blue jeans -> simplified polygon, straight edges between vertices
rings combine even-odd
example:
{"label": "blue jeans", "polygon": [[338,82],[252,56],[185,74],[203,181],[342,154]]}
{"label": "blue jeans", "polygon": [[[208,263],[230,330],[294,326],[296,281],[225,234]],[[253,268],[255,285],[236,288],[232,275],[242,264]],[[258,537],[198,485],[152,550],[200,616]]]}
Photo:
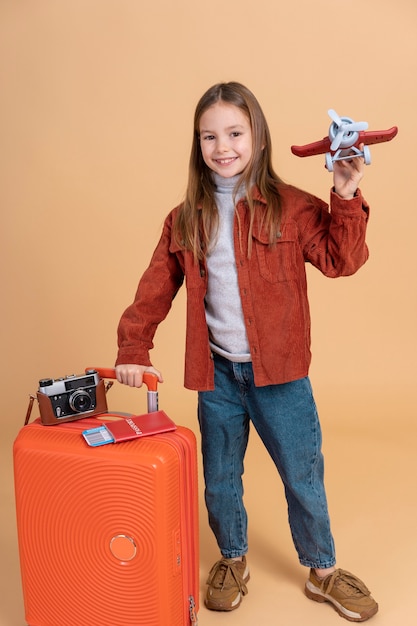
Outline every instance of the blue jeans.
{"label": "blue jeans", "polygon": [[214,533],[222,555],[227,558],[236,557],[247,553],[247,515],[243,502],[243,484],[244,458],[247,446],[250,426],[252,422],[276,466],[283,482],[288,506],[289,522],[294,543],[301,564],[313,568],[327,568],[335,565],[335,554],[323,479],[324,465],[321,449],[321,430],[309,379],[305,378],[281,385],[255,387],[251,363],[234,363],[214,354],[215,368],[215,390],[198,393],[198,411],[201,434],[205,485],[205,496],[210,526]]}

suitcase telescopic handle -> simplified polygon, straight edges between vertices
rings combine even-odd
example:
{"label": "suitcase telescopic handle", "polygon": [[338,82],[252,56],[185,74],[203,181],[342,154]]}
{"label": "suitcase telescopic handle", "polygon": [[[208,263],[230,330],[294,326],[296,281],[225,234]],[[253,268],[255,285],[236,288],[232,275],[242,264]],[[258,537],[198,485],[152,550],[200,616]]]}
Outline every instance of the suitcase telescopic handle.
{"label": "suitcase telescopic handle", "polygon": [[[158,390],[157,392],[158,379],[157,375],[151,372],[144,372],[143,377],[143,381],[148,389],[147,397],[148,411],[150,413],[158,410]],[[104,368],[92,367],[84,369],[86,373],[93,370],[97,372],[101,378],[116,379],[116,372],[114,368]]]}

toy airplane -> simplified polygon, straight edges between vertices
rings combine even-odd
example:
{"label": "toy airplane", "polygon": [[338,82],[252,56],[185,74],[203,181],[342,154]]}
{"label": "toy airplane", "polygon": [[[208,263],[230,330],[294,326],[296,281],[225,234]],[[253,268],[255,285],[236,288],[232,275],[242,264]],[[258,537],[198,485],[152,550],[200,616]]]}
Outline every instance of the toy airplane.
{"label": "toy airplane", "polygon": [[[396,135],[399,129],[395,126],[387,130],[365,132],[368,127],[368,122],[354,122],[350,117],[339,117],[335,111],[331,109],[327,112],[332,120],[328,136],[319,141],[302,146],[291,146],[291,150],[294,155],[301,157],[311,156],[321,154],[325,154],[326,167],[331,173],[333,170],[333,162],[340,160],[349,160],[359,157],[363,157],[366,165],[371,164],[371,157],[368,145],[375,144],[392,140]],[[363,143],[363,151],[358,147]]]}

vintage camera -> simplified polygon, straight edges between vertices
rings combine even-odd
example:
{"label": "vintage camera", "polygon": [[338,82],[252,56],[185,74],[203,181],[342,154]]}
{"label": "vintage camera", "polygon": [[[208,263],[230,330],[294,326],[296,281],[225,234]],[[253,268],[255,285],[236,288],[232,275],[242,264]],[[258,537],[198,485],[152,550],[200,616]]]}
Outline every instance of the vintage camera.
{"label": "vintage camera", "polygon": [[40,380],[37,395],[39,405],[41,422],[46,425],[56,424],[80,419],[102,413],[107,412],[106,392],[104,383],[96,370],[87,370],[85,375],[69,375],[58,379],[46,378]]}

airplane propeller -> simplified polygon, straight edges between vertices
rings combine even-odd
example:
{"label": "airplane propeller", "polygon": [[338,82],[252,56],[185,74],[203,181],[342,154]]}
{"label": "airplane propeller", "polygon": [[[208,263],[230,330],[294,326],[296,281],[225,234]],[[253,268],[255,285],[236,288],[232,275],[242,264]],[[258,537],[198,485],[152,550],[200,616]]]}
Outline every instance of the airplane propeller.
{"label": "airplane propeller", "polygon": [[352,146],[356,142],[357,137],[354,133],[367,130],[368,126],[368,122],[354,122],[350,117],[339,117],[337,113],[333,109],[329,109],[328,113],[333,122],[329,130],[329,137],[332,142],[330,148],[332,151],[336,151],[340,148],[346,148]]}

